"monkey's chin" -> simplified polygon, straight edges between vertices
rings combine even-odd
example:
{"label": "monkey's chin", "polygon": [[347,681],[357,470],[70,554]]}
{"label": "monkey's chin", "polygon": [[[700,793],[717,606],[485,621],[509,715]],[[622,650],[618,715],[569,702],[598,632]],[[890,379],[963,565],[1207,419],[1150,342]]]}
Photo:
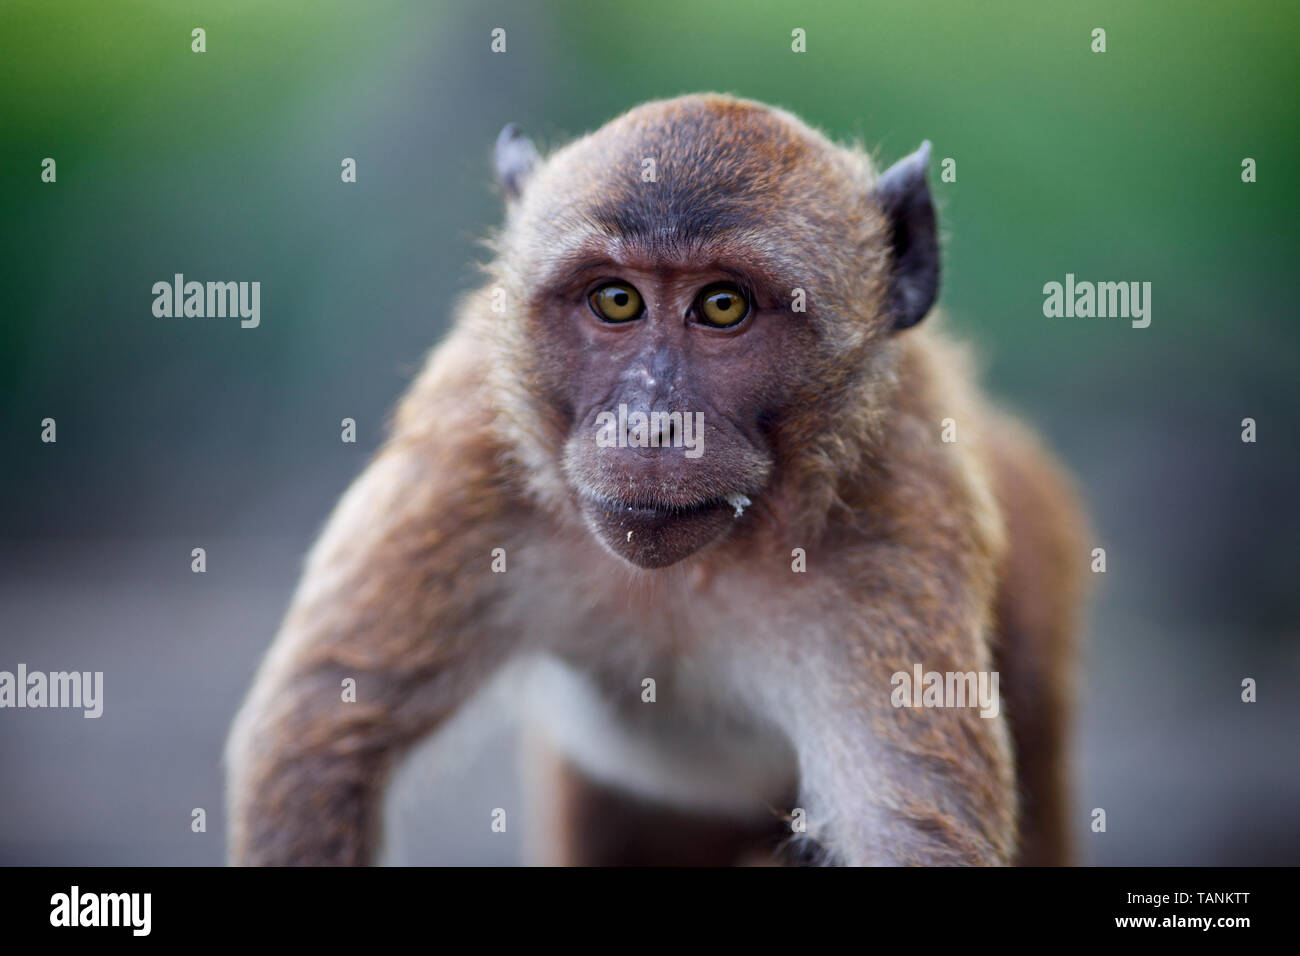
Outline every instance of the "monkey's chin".
{"label": "monkey's chin", "polygon": [[725,534],[740,513],[736,506],[725,501],[710,502],[692,507],[670,509],[583,498],[582,508],[587,525],[607,549],[632,564],[645,569],[663,568],[681,561]]}

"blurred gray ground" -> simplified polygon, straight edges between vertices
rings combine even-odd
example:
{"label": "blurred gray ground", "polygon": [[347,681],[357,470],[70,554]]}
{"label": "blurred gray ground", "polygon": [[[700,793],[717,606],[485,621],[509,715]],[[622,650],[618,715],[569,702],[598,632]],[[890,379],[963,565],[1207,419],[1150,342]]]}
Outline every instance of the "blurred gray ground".
{"label": "blurred gray ground", "polygon": [[[104,670],[104,714],[96,720],[70,710],[6,710],[0,713],[0,864],[217,864],[223,862],[224,808],[221,756],[225,733],[278,622],[295,581],[304,542],[243,538],[207,541],[208,572],[194,575],[189,569],[190,542],[164,539],[72,540],[34,546],[6,560],[0,573],[0,668],[12,671],[20,660],[34,670]],[[508,734],[488,726],[483,751],[460,761],[466,738],[477,745],[475,734],[453,733],[409,769],[419,774],[442,749],[452,766],[420,800],[408,785],[396,787],[390,797],[397,812],[390,826],[394,862],[505,863],[515,858],[514,833],[476,840],[471,820],[485,819],[492,806],[517,806]],[[191,811],[198,806],[208,811],[207,833],[190,832]]]}
{"label": "blurred gray ground", "polygon": [[[287,603],[309,538],[244,535],[225,539],[58,539],[7,547],[0,562],[0,668],[104,670],[105,714],[95,721],[72,711],[10,710],[0,714],[0,864],[216,864],[223,860],[222,744],[226,728]],[[1125,571],[1167,546],[1162,514],[1137,514],[1110,543],[1110,568],[1093,602],[1088,635],[1076,794],[1079,840],[1094,865],[1300,863],[1300,770],[1296,758],[1300,711],[1294,691],[1300,666],[1294,642],[1238,643],[1232,629],[1200,625],[1182,615],[1163,623],[1156,608],[1178,601],[1179,560],[1162,559],[1156,574]],[[516,861],[522,820],[512,720],[502,698],[479,703],[478,716],[419,752],[400,774],[389,799],[387,863],[503,864]],[[276,489],[238,525],[254,529],[264,513],[323,515],[341,487],[335,477]],[[1093,476],[1099,490],[1117,493],[1152,463],[1135,454],[1111,457],[1117,473]],[[1261,684],[1257,705],[1238,702],[1240,677],[1253,675]],[[191,574],[188,551],[197,544],[208,548],[208,573]],[[489,832],[493,807],[506,807],[512,826],[505,835]],[[1106,808],[1108,833],[1089,834],[1087,809]],[[207,833],[190,833],[190,813],[197,806],[208,811]]]}

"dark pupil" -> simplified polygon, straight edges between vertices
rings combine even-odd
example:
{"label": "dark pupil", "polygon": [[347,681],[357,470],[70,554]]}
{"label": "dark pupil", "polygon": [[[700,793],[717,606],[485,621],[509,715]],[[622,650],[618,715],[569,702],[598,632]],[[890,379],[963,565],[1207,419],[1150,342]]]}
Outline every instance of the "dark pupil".
{"label": "dark pupil", "polygon": [[613,294],[614,303],[619,307],[622,307],[627,305],[629,301],[629,296],[625,291],[620,291]]}
{"label": "dark pupil", "polygon": [[732,306],[732,300],[730,296],[724,295],[718,297],[715,301],[717,308],[724,312],[730,310]]}

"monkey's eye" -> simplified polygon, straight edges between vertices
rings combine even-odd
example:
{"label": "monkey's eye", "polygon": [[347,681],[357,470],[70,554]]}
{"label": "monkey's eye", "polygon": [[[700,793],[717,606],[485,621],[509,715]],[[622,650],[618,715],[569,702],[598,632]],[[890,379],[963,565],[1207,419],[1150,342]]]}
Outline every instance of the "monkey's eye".
{"label": "monkey's eye", "polygon": [[601,286],[592,292],[589,297],[590,305],[599,318],[607,322],[618,323],[630,321],[638,317],[643,309],[643,302],[638,292],[630,285],[624,282],[614,281]]}
{"label": "monkey's eye", "polygon": [[718,328],[730,328],[740,323],[749,314],[749,304],[743,292],[732,283],[720,283],[708,287],[701,292],[698,302],[698,310],[702,324]]}

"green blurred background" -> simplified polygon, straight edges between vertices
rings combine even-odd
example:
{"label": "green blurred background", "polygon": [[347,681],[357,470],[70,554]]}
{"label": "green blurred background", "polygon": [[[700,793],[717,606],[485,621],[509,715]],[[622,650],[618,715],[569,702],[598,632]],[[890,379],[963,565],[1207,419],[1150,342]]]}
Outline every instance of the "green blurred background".
{"label": "green blurred background", "polygon": [[[1297,534],[1297,377],[1293,264],[1300,247],[1295,4],[1190,2],[1057,4],[684,2],[630,3],[44,3],[9,0],[0,9],[0,429],[0,669],[104,669],[107,711],[98,722],[58,712],[0,712],[0,863],[219,862],[222,851],[220,747],[226,726],[288,599],[301,557],[334,501],[380,441],[386,414],[444,328],[455,298],[475,284],[482,239],[500,218],[488,162],[496,132],[509,121],[554,146],[647,99],[706,89],[730,92],[786,107],[839,140],[861,140],[889,163],[931,138],[937,159],[957,159],[957,183],[933,181],[945,240],[942,303],[955,332],[977,344],[989,389],[1040,427],[1077,475],[1109,564],[1091,606],[1077,780],[1079,835],[1090,863],[1300,863]],[[517,842],[488,834],[487,811],[517,797],[508,721],[430,748],[404,774],[392,798],[390,862],[509,862]],[[198,280],[260,280],[262,325],[246,331],[235,320],[154,318],[150,286],[179,272]],[[1082,279],[1152,282],[1152,326],[1140,330],[1119,319],[1045,319],[1041,288],[1070,272]],[[1089,808],[1107,808],[1109,832],[1088,833]],[[1257,705],[1238,701],[1243,676],[1261,681]],[[207,548],[209,573],[190,574],[189,550]],[[341,418],[357,419],[359,444],[339,443]],[[190,808],[208,810],[208,833],[190,833]],[[341,158],[357,159],[358,183],[340,183]],[[1258,420],[1258,443],[1240,442],[1241,418]],[[58,420],[58,444],[39,442],[44,417]],[[492,28],[507,29],[507,53],[488,51]],[[1090,52],[1092,28],[1107,29],[1107,53]],[[1242,158],[1258,161],[1258,183],[1241,182]],[[42,158],[57,160],[57,183],[40,181]],[[807,53],[790,52],[793,28],[807,30]],[[192,28],[206,29],[207,52],[191,52]],[[444,822],[484,819],[481,836]]]}

